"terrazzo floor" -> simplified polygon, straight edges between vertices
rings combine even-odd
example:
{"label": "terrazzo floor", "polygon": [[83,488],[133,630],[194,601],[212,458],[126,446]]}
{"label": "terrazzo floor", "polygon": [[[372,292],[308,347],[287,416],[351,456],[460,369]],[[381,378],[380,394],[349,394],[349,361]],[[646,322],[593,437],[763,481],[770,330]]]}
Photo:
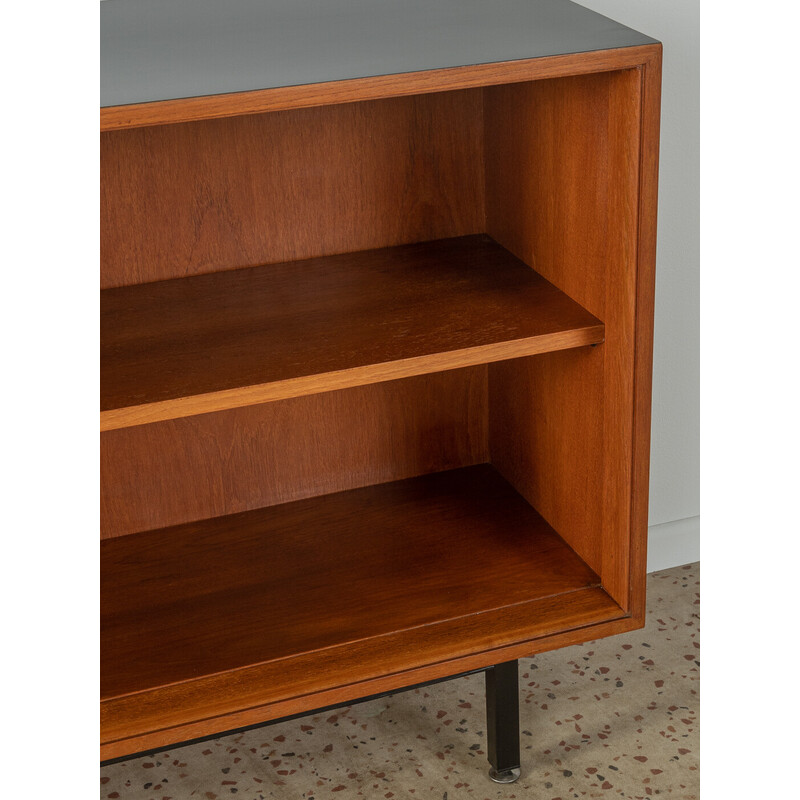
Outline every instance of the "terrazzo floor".
{"label": "terrazzo floor", "polygon": [[657,796],[693,800],[699,797],[699,563],[649,574],[647,626],[642,630],[537,656],[520,662],[520,709],[522,736],[522,777],[513,785],[492,784],[487,775],[483,675],[475,675],[186,747],[101,768],[101,798],[112,800],[218,800],[324,800],[419,798],[426,800],[568,800],[572,798],[648,798]]}

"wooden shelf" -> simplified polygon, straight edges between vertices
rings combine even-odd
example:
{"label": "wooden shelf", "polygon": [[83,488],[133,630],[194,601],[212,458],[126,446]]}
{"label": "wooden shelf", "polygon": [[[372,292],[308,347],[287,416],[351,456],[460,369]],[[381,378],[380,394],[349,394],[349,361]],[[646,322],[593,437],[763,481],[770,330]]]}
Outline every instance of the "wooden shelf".
{"label": "wooden shelf", "polygon": [[104,290],[101,302],[101,430],[113,429],[602,342],[604,324],[487,236],[476,235],[223,272]]}
{"label": "wooden shelf", "polygon": [[136,751],[135,737],[148,736],[141,744],[175,741],[198,731],[188,726],[213,718],[218,731],[225,727],[219,716],[240,714],[228,728],[242,723],[241,712],[256,705],[255,720],[277,716],[291,698],[338,686],[353,684],[521,641],[533,653],[533,638],[626,616],[600,587],[600,579],[490,465],[481,465],[113,539],[102,542],[102,688],[104,736],[110,756],[118,740],[121,752]]}

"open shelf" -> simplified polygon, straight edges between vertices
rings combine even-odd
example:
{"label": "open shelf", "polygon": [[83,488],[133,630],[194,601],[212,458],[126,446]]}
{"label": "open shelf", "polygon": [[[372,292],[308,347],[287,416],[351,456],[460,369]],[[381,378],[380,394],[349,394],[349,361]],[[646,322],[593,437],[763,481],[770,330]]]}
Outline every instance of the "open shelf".
{"label": "open shelf", "polygon": [[118,740],[260,706],[260,718],[269,718],[269,705],[325,688],[347,685],[486,650],[625,616],[600,586],[600,580],[547,523],[490,465],[484,464],[108,540],[102,542],[102,699],[106,741]]}
{"label": "open shelf", "polygon": [[118,428],[598,343],[604,340],[604,324],[489,237],[481,234],[108,289],[101,294],[101,431]]}

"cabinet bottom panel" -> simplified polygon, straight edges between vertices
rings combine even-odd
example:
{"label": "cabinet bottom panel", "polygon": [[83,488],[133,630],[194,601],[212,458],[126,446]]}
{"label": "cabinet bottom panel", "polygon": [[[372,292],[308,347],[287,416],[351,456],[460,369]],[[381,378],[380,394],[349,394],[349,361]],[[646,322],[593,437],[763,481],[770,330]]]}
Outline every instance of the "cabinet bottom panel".
{"label": "cabinet bottom panel", "polygon": [[102,675],[101,684],[102,758],[110,758],[405,686],[637,626],[603,590],[598,577],[524,499],[489,464],[483,464],[102,541]]}

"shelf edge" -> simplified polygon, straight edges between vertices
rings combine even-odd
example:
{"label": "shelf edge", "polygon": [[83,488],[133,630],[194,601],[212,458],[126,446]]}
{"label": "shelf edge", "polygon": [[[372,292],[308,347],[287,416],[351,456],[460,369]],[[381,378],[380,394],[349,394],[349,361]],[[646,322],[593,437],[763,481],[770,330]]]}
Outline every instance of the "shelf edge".
{"label": "shelf edge", "polygon": [[455,369],[596,344],[604,342],[605,327],[601,324],[541,335],[528,339],[500,342],[456,351],[432,354],[378,364],[370,364],[349,369],[230,389],[103,411],[100,414],[100,428],[102,432],[265,403]]}

